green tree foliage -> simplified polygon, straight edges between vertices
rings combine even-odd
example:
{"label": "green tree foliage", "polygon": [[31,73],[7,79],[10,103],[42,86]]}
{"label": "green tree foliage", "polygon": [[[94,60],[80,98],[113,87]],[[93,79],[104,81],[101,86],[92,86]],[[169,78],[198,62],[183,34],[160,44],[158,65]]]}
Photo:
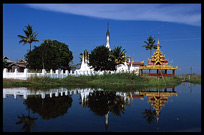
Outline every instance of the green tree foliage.
{"label": "green tree foliage", "polygon": [[39,46],[38,47],[34,46],[34,49],[26,54],[25,58],[28,63],[28,68],[33,69],[44,69],[48,70],[52,69],[55,70],[59,68],[63,69],[64,70],[70,70],[70,68],[69,61],[70,63],[73,59],[73,56],[67,45],[63,43],[56,40],[45,39],[43,43]]}
{"label": "green tree foliage", "polygon": [[39,34],[35,32],[37,31],[33,31],[32,26],[28,24],[28,26],[25,26],[26,30],[23,30],[25,35],[26,36],[18,35],[19,39],[20,37],[21,39],[19,42],[19,44],[23,42],[24,44],[23,45],[27,44],[28,42],[30,46],[30,52],[31,50],[31,43],[34,42],[39,42],[39,40],[35,37]]}
{"label": "green tree foliage", "polygon": [[151,35],[147,38],[147,41],[143,41],[147,44],[145,45],[141,46],[146,48],[146,50],[150,50],[150,59],[152,55],[151,50],[153,49],[157,49],[157,45],[154,44],[156,40],[155,41]]}
{"label": "green tree foliage", "polygon": [[6,60],[4,58],[3,61],[3,68],[7,68],[7,64],[8,64]]}
{"label": "green tree foliage", "polygon": [[113,47],[115,48],[111,51],[117,65],[119,64],[123,64],[124,63],[126,58],[125,57],[125,53],[126,53],[125,49],[122,49],[122,46],[116,46],[118,47]]}
{"label": "green tree foliage", "polygon": [[103,45],[99,46],[97,46],[94,50],[93,49],[89,55],[89,65],[93,67],[95,71],[102,70],[115,70],[115,67],[116,65],[114,57],[112,57],[111,53],[108,48],[107,48]]}

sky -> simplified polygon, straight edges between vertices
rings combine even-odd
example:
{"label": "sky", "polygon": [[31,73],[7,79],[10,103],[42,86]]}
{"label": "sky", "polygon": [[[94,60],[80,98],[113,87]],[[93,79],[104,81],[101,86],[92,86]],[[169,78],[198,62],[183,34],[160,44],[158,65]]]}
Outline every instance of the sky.
{"label": "sky", "polygon": [[[97,46],[106,44],[107,21],[109,23],[110,41],[110,46],[112,50],[116,46],[122,46],[127,52],[127,56],[131,56],[135,62],[140,62],[144,60],[146,66],[148,63],[147,61],[150,56],[150,52],[144,48],[142,46],[150,35],[157,41],[159,37],[161,47],[160,49],[168,60],[170,65],[179,67],[175,74],[189,74],[192,66],[192,73],[201,74],[201,4],[3,4],[3,55],[14,61],[21,60],[29,49],[29,44],[24,45],[19,43],[20,39],[16,35],[24,35],[23,30],[29,23],[38,34],[37,39],[41,40],[38,42],[32,43],[32,47],[41,45],[45,39],[57,40],[66,44],[72,52],[74,57],[72,64],[76,64],[80,62],[80,54],[86,49],[90,52]],[[156,50],[152,50],[154,53]]]}

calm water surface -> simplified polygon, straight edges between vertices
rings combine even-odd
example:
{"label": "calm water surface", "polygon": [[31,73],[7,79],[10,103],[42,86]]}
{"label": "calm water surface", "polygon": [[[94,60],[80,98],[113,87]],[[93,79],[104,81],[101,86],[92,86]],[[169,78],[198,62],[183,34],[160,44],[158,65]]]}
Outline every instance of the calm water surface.
{"label": "calm water surface", "polygon": [[153,90],[146,89],[141,91],[136,90],[129,92],[122,92],[118,91],[108,92],[101,89],[93,89],[89,88],[85,89],[68,89],[64,88],[44,90],[33,90],[30,88],[3,88],[3,131],[6,132],[201,132],[201,85],[197,85],[187,83],[174,87],[176,88],[168,88],[160,90],[153,89]]}

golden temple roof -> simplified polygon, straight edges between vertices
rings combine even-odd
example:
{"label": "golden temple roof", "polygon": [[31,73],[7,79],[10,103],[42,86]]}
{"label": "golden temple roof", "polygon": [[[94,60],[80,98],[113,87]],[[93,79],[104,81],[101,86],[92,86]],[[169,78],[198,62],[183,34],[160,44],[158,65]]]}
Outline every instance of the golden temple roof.
{"label": "golden temple roof", "polygon": [[174,67],[170,65],[168,65],[168,61],[169,60],[165,59],[165,55],[163,55],[160,49],[160,45],[159,38],[157,42],[157,46],[156,53],[155,51],[153,57],[152,55],[150,60],[148,57],[148,65],[141,66],[138,68],[143,69],[168,69],[177,70],[178,68],[179,67]]}

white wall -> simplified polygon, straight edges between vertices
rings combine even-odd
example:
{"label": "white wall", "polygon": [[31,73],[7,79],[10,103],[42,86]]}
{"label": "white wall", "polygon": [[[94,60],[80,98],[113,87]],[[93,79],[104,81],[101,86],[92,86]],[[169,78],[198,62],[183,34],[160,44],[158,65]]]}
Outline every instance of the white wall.
{"label": "white wall", "polygon": [[[23,74],[22,72],[18,72],[16,68],[15,71],[16,72],[8,72],[8,69],[6,68],[4,68],[3,73],[3,78],[10,79],[18,79],[25,80],[30,77],[33,76],[40,76],[38,77],[44,76],[54,78],[64,78],[68,76],[68,75],[77,76],[85,75],[89,76],[94,75],[103,75],[105,73],[112,73],[110,74],[121,73],[117,71],[105,71],[107,72],[103,71],[77,71],[71,72],[73,71],[68,72],[68,70],[65,70],[65,73],[62,69],[61,71],[57,70],[54,72],[51,68],[50,73],[47,73],[45,69],[42,69],[42,73],[28,73],[28,69],[24,69],[24,70]],[[128,73],[132,72],[129,70],[127,71],[120,71],[123,72],[130,72]],[[137,73],[134,74],[138,75]]]}

